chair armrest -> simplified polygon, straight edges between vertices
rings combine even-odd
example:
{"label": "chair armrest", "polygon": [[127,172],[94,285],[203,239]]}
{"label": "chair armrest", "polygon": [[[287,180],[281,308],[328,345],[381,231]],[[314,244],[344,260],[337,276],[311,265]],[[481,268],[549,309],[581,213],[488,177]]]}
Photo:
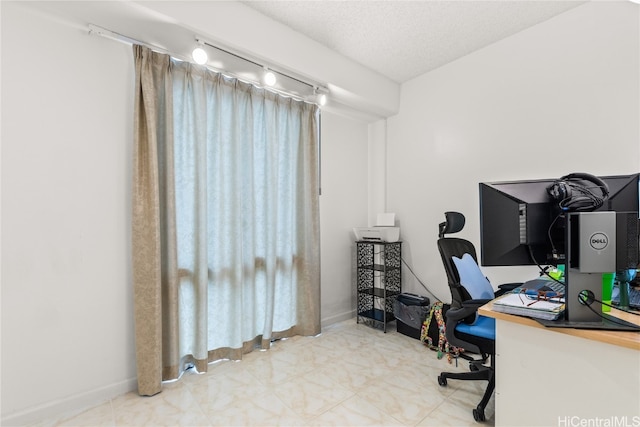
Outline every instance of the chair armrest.
{"label": "chair armrest", "polygon": [[446,313],[446,328],[445,335],[449,343],[454,346],[459,347],[471,352],[481,354],[480,348],[476,345],[459,339],[455,334],[455,329],[457,324],[465,321],[466,318],[475,319],[478,307],[491,300],[489,299],[486,300],[469,300],[464,302],[462,308],[449,309]]}
{"label": "chair armrest", "polygon": [[447,325],[450,321],[452,327],[457,323],[469,316],[474,315],[477,311],[477,307],[468,306],[466,307],[456,308],[452,308],[447,311],[445,315]]}
{"label": "chair armrest", "polygon": [[446,313],[446,318],[447,322],[451,321],[457,323],[465,319],[470,316],[475,316],[479,307],[480,307],[493,300],[491,299],[475,299],[473,300],[467,300],[462,303],[462,307],[458,308],[453,308],[449,309]]}
{"label": "chair armrest", "polygon": [[489,298],[487,299],[473,299],[464,301],[462,304],[463,307],[472,307],[476,309],[484,305],[493,300],[493,299]]}

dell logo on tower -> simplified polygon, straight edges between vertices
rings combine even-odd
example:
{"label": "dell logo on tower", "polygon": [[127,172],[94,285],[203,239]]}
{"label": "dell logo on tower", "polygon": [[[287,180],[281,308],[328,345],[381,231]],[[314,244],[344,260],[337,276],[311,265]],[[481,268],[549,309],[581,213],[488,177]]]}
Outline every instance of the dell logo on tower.
{"label": "dell logo on tower", "polygon": [[607,247],[608,243],[608,239],[607,235],[601,232],[597,232],[599,233],[594,233],[590,238],[590,245],[593,249],[598,250],[603,250]]}

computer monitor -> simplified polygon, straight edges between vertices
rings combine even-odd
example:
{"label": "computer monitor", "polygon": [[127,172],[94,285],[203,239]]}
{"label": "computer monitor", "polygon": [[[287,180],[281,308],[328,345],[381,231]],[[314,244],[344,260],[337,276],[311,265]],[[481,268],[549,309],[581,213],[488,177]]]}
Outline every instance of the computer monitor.
{"label": "computer monitor", "polygon": [[[480,183],[480,244],[481,265],[487,266],[557,265],[565,263],[565,222],[558,219],[562,211],[557,202],[547,193],[547,188],[555,183],[557,179],[542,179],[487,183]],[[635,174],[599,177],[609,188],[609,197],[597,211],[640,212],[640,174]]]}
{"label": "computer monitor", "polygon": [[[486,266],[510,266],[548,264],[553,262],[553,234],[550,240],[547,232],[552,228],[552,223],[559,210],[555,213],[553,201],[547,192],[547,188],[556,180],[527,180],[523,181],[480,183],[480,244],[481,265]],[[562,238],[554,240],[560,242]]]}
{"label": "computer monitor", "polygon": [[564,278],[566,307],[562,318],[555,321],[538,321],[547,326],[562,327],[640,331],[640,327],[603,313],[597,304],[602,304],[602,273],[637,268],[640,263],[639,230],[640,195],[640,174],[598,177],[589,176],[593,185],[602,187],[601,180],[608,186],[608,199],[603,201],[597,194],[586,191],[587,187],[581,184],[574,187],[579,193],[577,197],[567,198],[568,190],[558,199],[552,197],[546,190],[558,180],[531,180],[480,184],[481,264],[485,266],[509,266],[555,264],[565,264],[565,274]]}
{"label": "computer monitor", "polygon": [[637,212],[640,212],[640,173],[637,174],[600,177],[606,183],[609,188],[609,198],[602,207],[595,211]]}

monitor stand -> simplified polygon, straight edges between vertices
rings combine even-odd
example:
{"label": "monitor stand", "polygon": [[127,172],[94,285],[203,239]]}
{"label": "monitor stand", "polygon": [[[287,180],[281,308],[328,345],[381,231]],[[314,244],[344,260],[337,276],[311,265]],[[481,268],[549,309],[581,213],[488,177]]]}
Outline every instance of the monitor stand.
{"label": "monitor stand", "polygon": [[568,268],[565,273],[565,286],[566,290],[565,301],[565,311],[563,316],[556,320],[547,320],[535,319],[545,327],[603,330],[640,332],[640,326],[602,312],[602,273],[584,273]]}

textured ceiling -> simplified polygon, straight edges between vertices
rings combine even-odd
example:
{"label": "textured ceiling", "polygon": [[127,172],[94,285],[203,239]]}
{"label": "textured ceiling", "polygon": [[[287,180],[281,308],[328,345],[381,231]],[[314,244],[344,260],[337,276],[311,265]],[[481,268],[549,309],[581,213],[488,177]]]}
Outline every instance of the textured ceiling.
{"label": "textured ceiling", "polygon": [[530,1],[522,0],[500,1],[455,1],[416,0],[412,1],[393,0],[379,1],[363,0],[341,1],[337,0],[311,1],[297,0],[293,1],[279,0],[275,1],[242,1],[246,5],[345,56],[399,83],[406,81],[555,16],[585,2],[581,1]]}

